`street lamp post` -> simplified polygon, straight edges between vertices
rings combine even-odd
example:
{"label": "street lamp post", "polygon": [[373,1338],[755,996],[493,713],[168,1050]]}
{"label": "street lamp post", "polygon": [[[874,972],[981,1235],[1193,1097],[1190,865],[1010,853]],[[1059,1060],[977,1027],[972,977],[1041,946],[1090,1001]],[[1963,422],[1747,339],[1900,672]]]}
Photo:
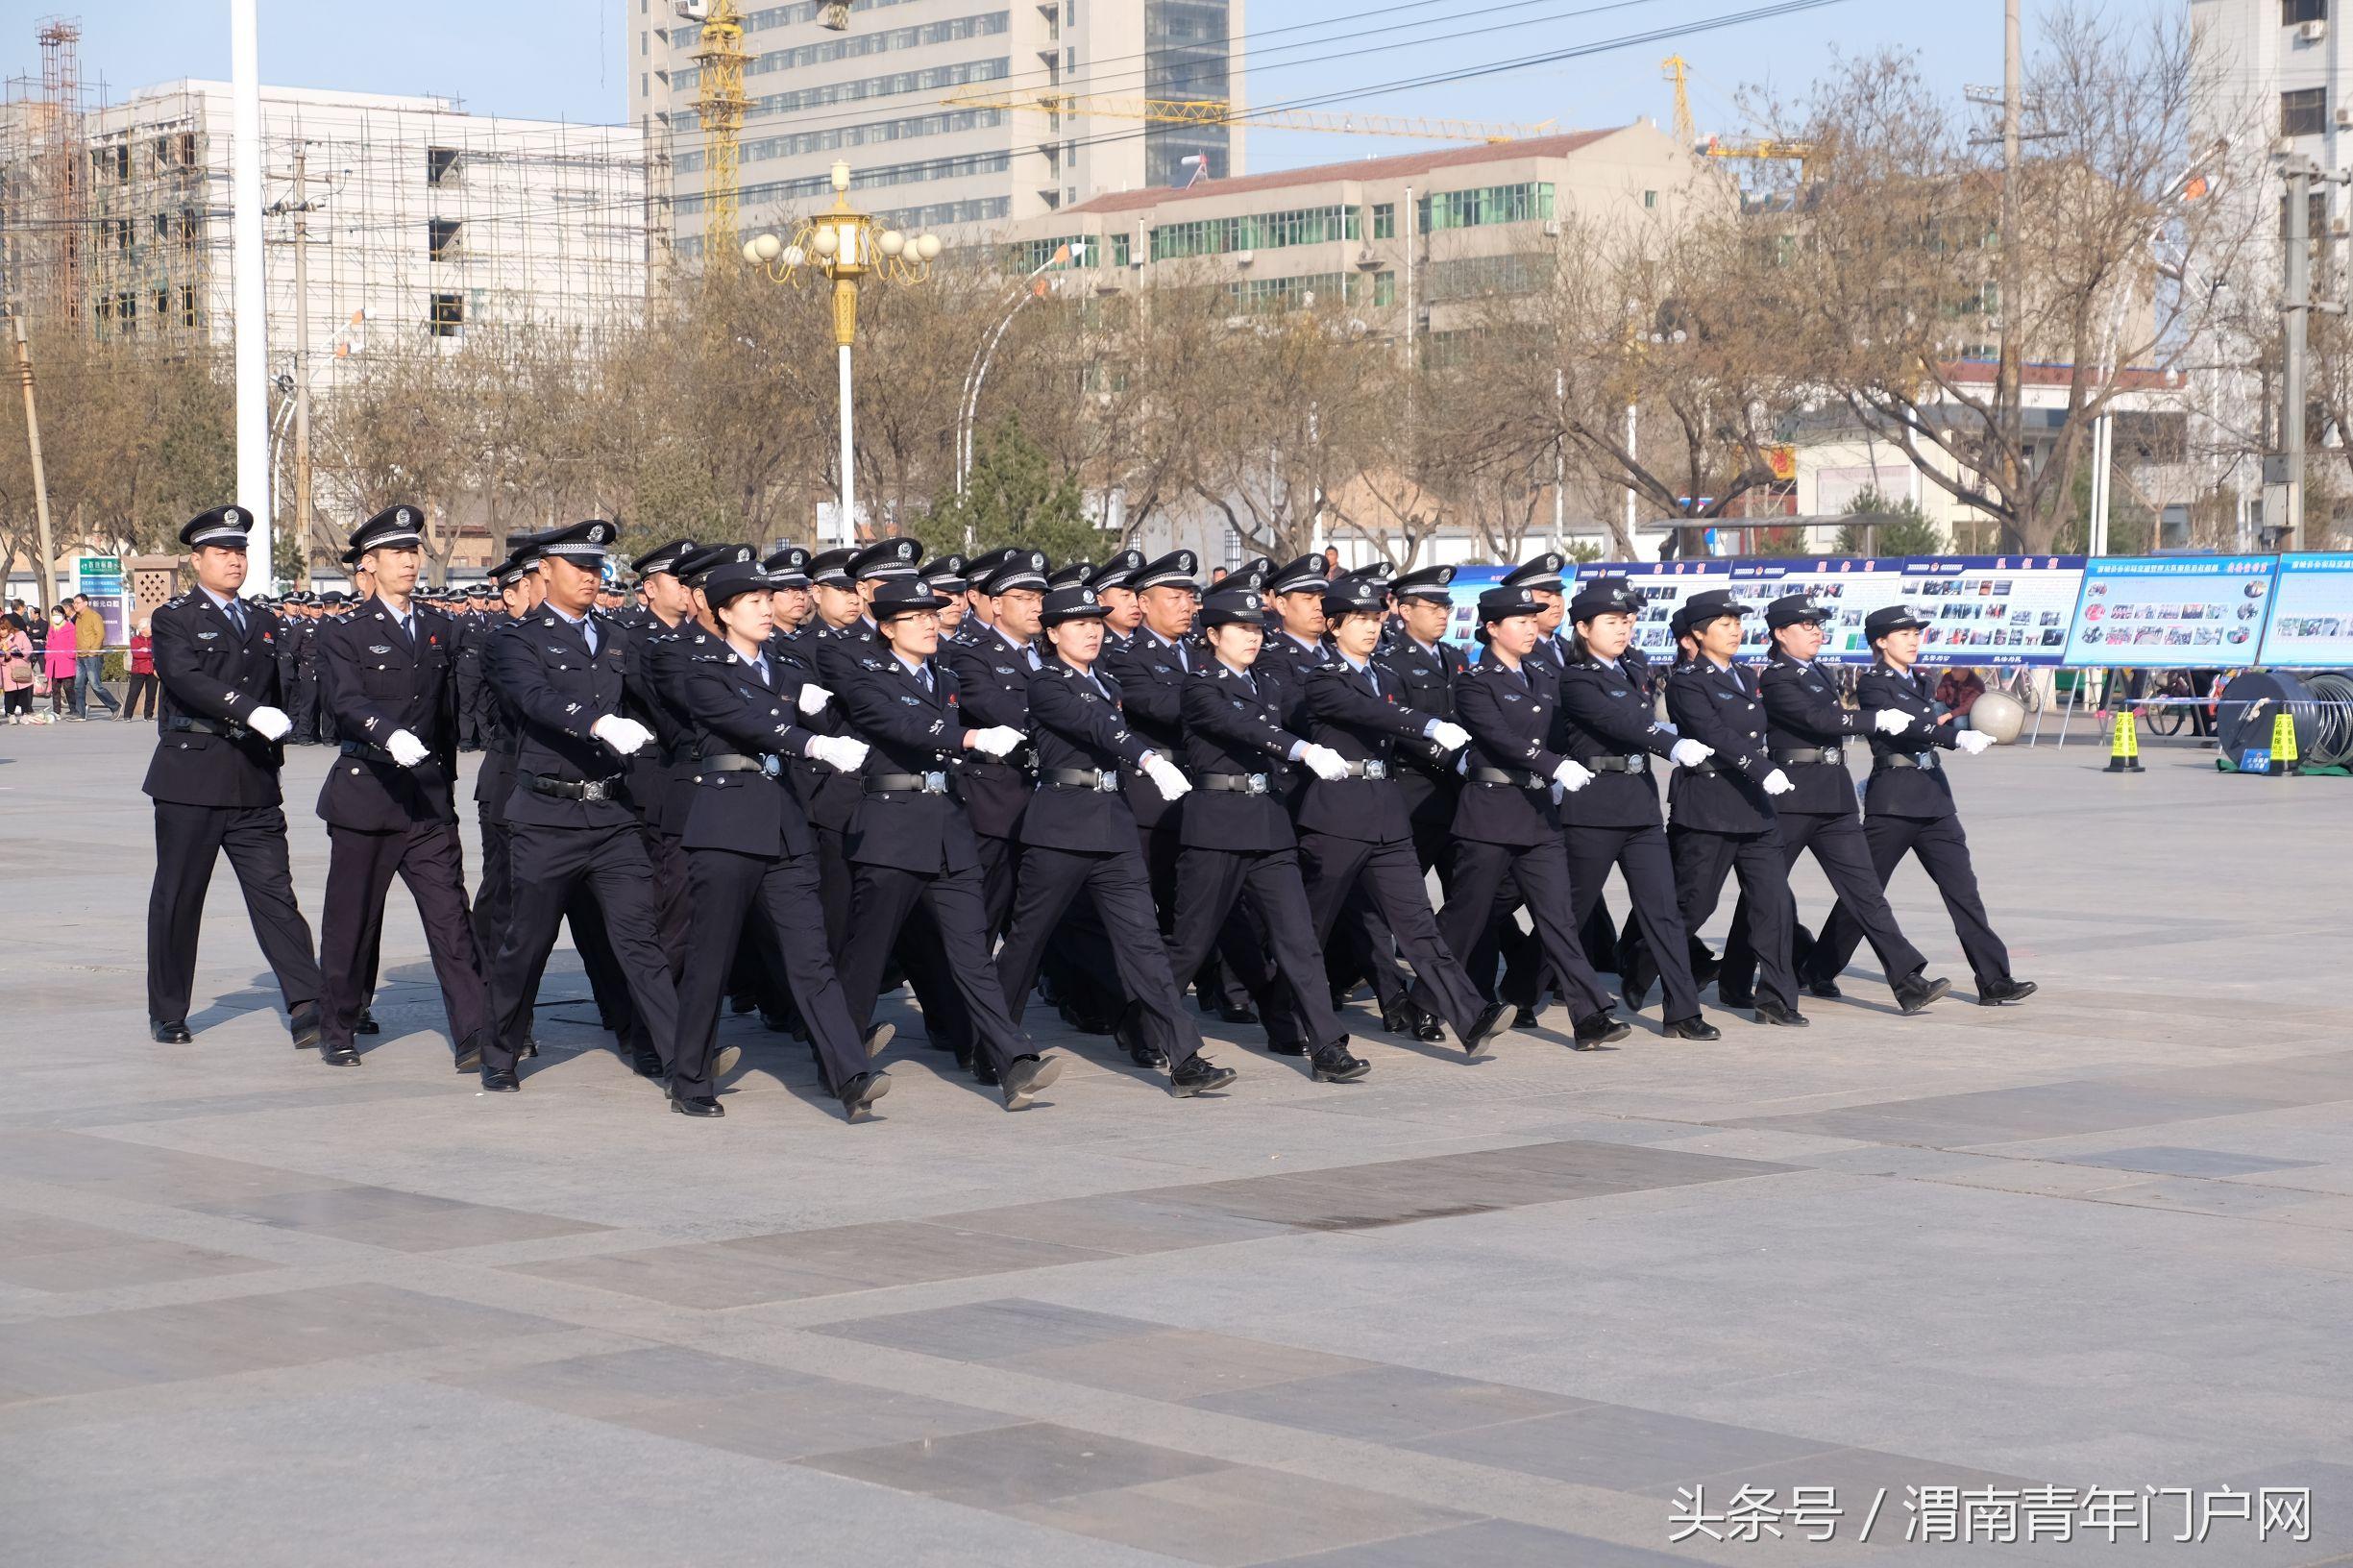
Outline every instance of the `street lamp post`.
{"label": "street lamp post", "polygon": [[1054,254],[1026,276],[1017,298],[990,335],[984,339],[967,378],[960,402],[956,440],[957,496],[963,497],[973,459],[974,432],[980,390],[998,344],[1023,306],[1042,292],[1039,281],[1047,270],[1066,263],[1084,265],[1085,240],[1058,247]]}
{"label": "street lamp post", "polygon": [[743,245],[744,257],[773,281],[799,286],[806,273],[821,273],[831,283],[832,313],[838,359],[841,528],[845,543],[855,536],[855,503],[852,356],[860,282],[871,273],[903,284],[924,282],[943,246],[938,236],[929,233],[908,236],[895,229],[878,228],[872,216],[851,209],[847,197],[852,175],[846,162],[835,162],[830,175],[837,199],[833,208],[803,222],[789,244],[774,233],[762,233]]}

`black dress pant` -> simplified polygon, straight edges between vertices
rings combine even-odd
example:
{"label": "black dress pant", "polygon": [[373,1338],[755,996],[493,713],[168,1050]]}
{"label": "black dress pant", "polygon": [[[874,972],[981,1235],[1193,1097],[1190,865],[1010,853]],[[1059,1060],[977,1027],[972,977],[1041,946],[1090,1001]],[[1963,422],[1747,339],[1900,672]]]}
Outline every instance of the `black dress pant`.
{"label": "black dress pant", "polygon": [[640,827],[652,870],[659,940],[674,975],[682,977],[688,957],[688,932],[692,916],[688,899],[689,876],[688,854],[679,838],[663,834],[655,825],[646,824]]}
{"label": "black dress pant", "polygon": [[986,940],[993,945],[1002,938],[1010,922],[1015,888],[1017,847],[1013,838],[988,835],[976,835],[983,883],[987,925]]}
{"label": "black dress pant", "polygon": [[765,858],[707,847],[687,852],[686,868],[693,919],[685,972],[678,991],[679,1026],[664,1061],[674,1091],[685,1097],[712,1094],[711,1067],[729,967],[748,915],[756,908],[772,934],[784,974],[808,1028],[827,1088],[832,1091],[868,1067],[866,1054],[823,938],[815,855]]}
{"label": "black dress pant", "polygon": [[1618,947],[1625,991],[1635,993],[1647,992],[1649,975],[1635,968],[1654,969],[1663,985],[1662,1022],[1677,1022],[1701,1017],[1698,990],[1691,966],[1687,932],[1679,910],[1676,872],[1667,833],[1657,824],[1635,826],[1568,826],[1562,833],[1576,902],[1575,915],[1581,926],[1601,903],[1604,880],[1613,866],[1622,873],[1630,898],[1629,931],[1619,933]]}
{"label": "black dress pant", "polygon": [[[852,935],[837,967],[852,1022],[861,1037],[868,1026],[882,972],[895,949],[900,952],[936,1045],[942,1025],[934,1014],[944,993],[952,994],[967,1041],[958,1053],[982,1052],[1000,1077],[1017,1056],[1036,1053],[1008,1011],[985,938],[985,899],[979,868],[927,873],[878,864],[855,863],[849,924]],[[900,935],[919,907],[928,913],[936,956],[899,943]]]}
{"label": "black dress pant", "polygon": [[[1862,828],[1877,884],[1883,890],[1906,852],[1916,855],[1941,894],[1977,985],[2011,979],[2007,950],[1991,926],[1977,885],[1966,839],[1957,815],[1931,819],[1868,816]],[[1843,898],[1822,929],[1810,960],[1809,978],[1829,978],[1843,970],[1866,929]]]}
{"label": "black dress pant", "polygon": [[512,908],[512,858],[509,832],[503,821],[493,821],[486,807],[478,813],[482,865],[470,914],[478,950],[488,960],[498,953]]}
{"label": "black dress pant", "polygon": [[1387,926],[1415,979],[1409,994],[1413,1003],[1455,1028],[1458,1037],[1467,1037],[1486,1005],[1438,931],[1426,890],[1425,875],[1409,841],[1376,843],[1302,831],[1299,847],[1303,878],[1318,941],[1328,941],[1351,893],[1361,887]]}
{"label": "black dress pant", "polygon": [[1678,907],[1687,932],[1699,932],[1717,905],[1728,874],[1735,873],[1749,909],[1746,927],[1758,968],[1757,993],[1794,1011],[1799,999],[1793,971],[1791,924],[1795,905],[1788,893],[1786,865],[1777,828],[1752,833],[1723,833],[1690,827],[1676,839],[1674,849]]}
{"label": "black dress pant", "polygon": [[286,821],[282,807],[220,808],[159,801],[155,803],[157,866],[147,920],[147,984],[149,1016],[156,1022],[179,1022],[187,1017],[206,894],[218,857],[225,853],[236,876],[257,943],[277,980],[288,1011],[322,998],[322,981],[309,930],[291,885]]}
{"label": "black dress pant", "polygon": [[537,984],[568,905],[583,890],[593,895],[638,1027],[657,1050],[675,1047],[677,992],[659,943],[657,915],[650,891],[652,874],[636,823],[571,829],[512,822],[509,827],[517,870],[511,918],[489,977],[494,1034],[484,1046],[483,1066],[511,1068],[527,1033]]}
{"label": "black dress pant", "polygon": [[1140,1013],[1143,1038],[1163,1051],[1173,1068],[1198,1054],[1202,1040],[1185,1007],[1156,917],[1142,854],[1135,851],[1088,852],[1024,845],[1011,927],[997,959],[997,980],[1013,1018],[1018,1022],[1050,937],[1081,888],[1089,892],[1106,930],[1122,988]]}
{"label": "black dress pant", "polygon": [[1557,836],[1534,846],[1514,846],[1471,840],[1457,841],[1449,895],[1437,924],[1450,949],[1475,951],[1500,920],[1517,929],[1502,892],[1507,884],[1514,886],[1514,900],[1527,908],[1550,975],[1559,986],[1578,1019],[1608,1011],[1609,1000],[1585,958],[1578,937],[1572,879],[1565,851]]}
{"label": "black dress pant", "polygon": [[[1802,851],[1809,849],[1831,884],[1840,907],[1852,916],[1875,953],[1891,987],[1925,968],[1925,958],[1902,934],[1883,895],[1883,879],[1875,872],[1861,818],[1852,812],[1836,815],[1782,813],[1778,821],[1786,865],[1794,866]],[[1747,895],[1743,894],[1719,971],[1719,986],[1744,991],[1752,984],[1756,963],[1746,931]],[[1794,901],[1790,913],[1794,969],[1807,981],[1833,977],[1818,973],[1811,962],[1811,943],[1797,921]]]}
{"label": "black dress pant", "polygon": [[1245,852],[1187,845],[1180,854],[1175,935],[1168,958],[1173,974],[1196,968],[1231,923],[1239,905],[1246,899],[1264,934],[1272,969],[1261,980],[1246,970],[1239,976],[1252,992],[1272,1042],[1295,1042],[1311,1050],[1347,1040],[1331,1004],[1323,956],[1312,936],[1312,919],[1294,848]]}
{"label": "black dress pant", "polygon": [[397,873],[414,899],[443,999],[452,1041],[456,1047],[487,1036],[490,1012],[463,882],[461,843],[456,823],[432,821],[391,832],[371,832],[330,824],[330,865],[322,910],[320,953],[326,991],[322,1017],[322,1048],[351,1044],[360,1011],[370,1004],[375,979],[375,958],[389,884]]}

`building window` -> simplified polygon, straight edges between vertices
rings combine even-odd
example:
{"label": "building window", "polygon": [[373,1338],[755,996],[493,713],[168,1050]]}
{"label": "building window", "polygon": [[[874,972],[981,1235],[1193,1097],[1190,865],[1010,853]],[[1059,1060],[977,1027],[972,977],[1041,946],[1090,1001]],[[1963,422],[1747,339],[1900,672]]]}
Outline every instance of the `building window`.
{"label": "building window", "polygon": [[1391,307],[1396,304],[1395,272],[1384,270],[1374,275],[1373,303],[1376,307]]}
{"label": "building window", "polygon": [[458,149],[429,146],[427,154],[427,178],[429,185],[439,187],[454,184],[458,178],[462,155]]}
{"label": "building window", "polygon": [[1646,189],[1643,193],[1643,205],[1646,209],[1654,209],[1657,205],[1658,192],[1654,189]]}
{"label": "building window", "polygon": [[429,246],[430,258],[435,261],[448,261],[457,259],[462,253],[460,238],[461,225],[458,221],[435,218],[429,221]]}
{"label": "building window", "polygon": [[1109,235],[1109,249],[1111,264],[1119,268],[1131,265],[1131,236],[1124,233]]}
{"label": "building window", "polygon": [[198,325],[198,312],[196,291],[194,285],[183,284],[180,290],[180,301],[182,324],[192,329]]}
{"label": "building window", "polygon": [[1372,207],[1372,238],[1379,240],[1394,239],[1396,235],[1395,204],[1381,204]]}
{"label": "building window", "polygon": [[428,324],[429,335],[440,337],[461,336],[464,318],[464,295],[456,292],[436,292],[430,296],[430,311]]}
{"label": "building window", "polygon": [[2326,87],[2313,87],[2283,92],[2280,96],[2281,110],[2280,135],[2294,136],[2322,134],[2327,127]]}
{"label": "building window", "polygon": [[2282,26],[2293,26],[2310,21],[2324,21],[2327,17],[2327,0],[2282,0]]}
{"label": "building window", "polygon": [[1554,215],[1555,186],[1549,183],[1529,183],[1520,184],[1434,193],[1418,202],[1419,231],[1424,233],[1456,229],[1537,220],[1550,220]]}
{"label": "building window", "polygon": [[1154,261],[1185,257],[1287,248],[1294,246],[1361,238],[1360,210],[1352,207],[1333,206],[1161,226],[1151,230],[1151,257]]}

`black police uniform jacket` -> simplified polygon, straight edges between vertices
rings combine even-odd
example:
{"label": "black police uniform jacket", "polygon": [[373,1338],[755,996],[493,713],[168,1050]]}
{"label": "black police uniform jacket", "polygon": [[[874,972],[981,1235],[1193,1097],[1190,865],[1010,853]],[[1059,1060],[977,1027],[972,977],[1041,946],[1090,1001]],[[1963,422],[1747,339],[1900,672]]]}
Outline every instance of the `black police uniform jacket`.
{"label": "black police uniform jacket", "polygon": [[[141,788],[157,801],[218,808],[258,808],[280,805],[282,747],[246,727],[245,720],[258,707],[286,708],[279,660],[280,623],[272,612],[248,607],[243,635],[207,594],[197,589],[159,605],[152,616],[154,664],[162,694],[157,708],[159,743]],[[190,729],[192,722],[218,733]]]}
{"label": "black police uniform jacket", "polygon": [[[590,732],[596,721],[621,712],[628,659],[628,639],[605,618],[590,613],[599,632],[596,651],[591,653],[582,628],[544,607],[502,630],[487,649],[486,674],[513,716],[516,729],[516,784],[505,805],[509,825],[604,829],[628,825],[636,819],[618,785],[625,776],[625,761]],[[571,799],[538,794],[529,788],[527,775],[572,783],[609,781],[615,786],[602,800]]]}
{"label": "black police uniform jacket", "polygon": [[[1402,631],[1376,651],[1375,660],[1388,676],[1393,676],[1403,703],[1432,718],[1457,719],[1453,682],[1470,663],[1459,646],[1441,642],[1433,653]],[[1432,741],[1409,741],[1399,746],[1397,754],[1405,766],[1397,776],[1412,820],[1419,824],[1449,824],[1453,821],[1461,779],[1454,771],[1454,757]]]}
{"label": "black police uniform jacket", "polygon": [[[1297,841],[1285,800],[1295,770],[1287,759],[1302,738],[1286,727],[1285,715],[1296,706],[1287,679],[1261,660],[1246,676],[1213,658],[1207,667],[1195,671],[1184,689],[1185,770],[1196,782],[1180,824],[1180,843],[1187,846],[1260,854],[1293,848]],[[1203,778],[1216,774],[1265,777],[1262,794],[1201,788]]]}
{"label": "black police uniform jacket", "polygon": [[[816,843],[803,809],[784,772],[784,759],[804,757],[813,734],[798,722],[797,702],[803,680],[771,657],[767,676],[723,643],[689,653],[682,684],[683,708],[690,724],[673,790],[687,800],[680,839],[686,849],[717,849],[771,858],[813,853]],[[774,760],[775,772],[714,771],[697,765],[723,755]]]}
{"label": "black police uniform jacket", "polygon": [[[864,661],[891,656],[870,625],[862,619],[842,629],[817,623],[790,639],[787,658],[800,674],[838,696],[824,711],[802,721],[813,733],[839,736],[851,734],[851,726],[840,696],[864,673]],[[809,760],[792,763],[790,772],[812,822],[828,831],[846,834],[863,799],[858,776],[840,772]]]}
{"label": "black police uniform jacket", "polygon": [[1490,654],[1466,667],[1456,679],[1453,693],[1456,721],[1474,737],[1464,756],[1467,768],[1513,774],[1513,783],[1496,783],[1468,776],[1459,793],[1451,826],[1458,839],[1517,847],[1534,847],[1557,836],[1561,820],[1551,796],[1552,776],[1564,759],[1548,747],[1558,700],[1558,679],[1551,664],[1528,658],[1515,673]]}
{"label": "black police uniform jacket", "polygon": [[[1585,789],[1563,796],[1561,818],[1569,827],[1628,828],[1662,825],[1655,775],[1659,760],[1668,757],[1678,736],[1657,721],[1646,679],[1648,668],[1634,665],[1630,650],[1613,665],[1582,653],[1568,662],[1560,679],[1558,711],[1553,740],[1555,749],[1597,772]],[[1601,771],[1594,766],[1603,757],[1641,763],[1641,771]]]}
{"label": "black police uniform jacket", "polygon": [[[1020,823],[1022,845],[1090,853],[1136,852],[1140,846],[1136,818],[1126,798],[1126,781],[1154,748],[1129,727],[1123,715],[1121,688],[1095,667],[1091,676],[1057,657],[1047,659],[1028,681],[1032,745],[1037,759],[1040,781]],[[1051,785],[1047,775],[1059,769],[1111,773],[1122,786],[1113,790]],[[1174,752],[1161,749],[1160,754],[1173,763]]]}
{"label": "black police uniform jacket", "polygon": [[[1768,740],[1772,752],[1796,788],[1774,802],[1777,812],[1810,816],[1853,817],[1857,812],[1856,795],[1842,752],[1845,740],[1875,732],[1873,713],[1846,708],[1830,676],[1812,661],[1800,661],[1777,649],[1758,677],[1768,721]],[[1840,759],[1832,762],[1793,760],[1791,753],[1818,752],[1839,747]]]}
{"label": "black police uniform jacket", "polygon": [[857,787],[862,791],[847,828],[846,851],[850,861],[894,867],[924,874],[964,871],[979,866],[978,843],[966,811],[954,794],[915,790],[869,791],[865,781],[888,775],[944,774],[953,785],[952,763],[963,755],[963,730],[955,673],[936,658],[928,662],[934,681],[929,693],[909,666],[881,645],[871,645],[846,665],[837,656],[825,667],[836,674],[825,683],[845,708],[851,733],[870,747]]}
{"label": "black police uniform jacket", "polygon": [[[1950,709],[1934,699],[1927,673],[1916,671],[1910,675],[1884,665],[1875,665],[1857,677],[1856,695],[1865,721],[1883,708],[1895,708],[1916,720],[1911,729],[1892,737],[1871,732],[1874,769],[1865,791],[1866,814],[1933,821],[1953,814],[1956,807],[1939,751],[1957,748],[1958,726],[1936,722]],[[1917,766],[1906,768],[1888,762],[1895,754],[1910,758]]]}
{"label": "black police uniform jacket", "polygon": [[[1431,717],[1400,705],[1392,677],[1382,675],[1378,691],[1366,675],[1336,655],[1310,675],[1306,706],[1309,716],[1308,741],[1332,748],[1348,761],[1394,766],[1398,743],[1420,740]],[[1411,838],[1406,796],[1392,779],[1352,775],[1338,780],[1312,779],[1300,797],[1297,820],[1300,829],[1333,837],[1375,844],[1402,843]]]}
{"label": "black police uniform jacket", "polygon": [[692,790],[674,786],[688,769],[695,744],[685,679],[696,658],[725,653],[725,644],[690,618],[674,628],[657,627],[636,638],[623,689],[629,712],[654,731],[655,740],[629,761],[629,792],[643,818],[668,838],[681,836],[693,798]]}
{"label": "black police uniform jacket", "polygon": [[[331,825],[371,832],[394,832],[424,823],[454,821],[458,704],[454,677],[454,627],[443,612],[411,602],[411,635],[404,636],[382,600],[370,597],[342,621],[326,627],[319,641],[322,702],[342,739],[343,751],[329,767],[316,811]],[[404,728],[430,753],[413,769],[401,767],[383,747],[391,735]]]}
{"label": "black police uniform jacket", "polygon": [[1311,673],[1336,656],[1327,645],[1305,646],[1288,633],[1279,628],[1266,632],[1260,654],[1251,667],[1252,676],[1275,679],[1287,703],[1281,717],[1284,727],[1296,733],[1304,731],[1311,721],[1307,708],[1307,691]]}
{"label": "black police uniform jacket", "polygon": [[527,617],[515,617],[502,610],[483,634],[483,652],[486,721],[482,743],[482,757],[477,771],[473,794],[480,821],[489,826],[505,826],[505,804],[513,793],[519,732],[516,721],[488,674],[492,648],[496,640],[524,624]]}
{"label": "black police uniform jacket", "polygon": [[[956,674],[964,724],[974,729],[1004,725],[1028,733],[1032,656],[1027,645],[1017,647],[993,626],[983,625],[971,638],[951,648],[944,642],[941,653]],[[1032,784],[1020,763],[1021,751],[1005,760],[992,759],[977,751],[968,751],[962,765],[962,790],[974,831],[993,838],[1012,839],[1031,801]]]}
{"label": "black police uniform jacket", "polygon": [[1696,740],[1715,749],[1705,769],[1679,769],[1669,790],[1670,807],[1677,825],[1711,832],[1740,834],[1764,832],[1776,821],[1774,808],[1761,784],[1777,768],[1766,747],[1766,716],[1753,673],[1739,664],[1723,670],[1703,656],[1677,668],[1668,677],[1666,689],[1668,715],[1682,738]]}
{"label": "black police uniform jacket", "polygon": [[[1094,669],[1119,691],[1127,724],[1150,748],[1172,760],[1181,749],[1183,695],[1189,670],[1213,661],[1202,646],[1189,637],[1182,643],[1183,653],[1146,627],[1140,627],[1124,648],[1113,651],[1107,645]],[[1127,803],[1140,826],[1153,829],[1173,809],[1148,778],[1131,771],[1122,781]]]}

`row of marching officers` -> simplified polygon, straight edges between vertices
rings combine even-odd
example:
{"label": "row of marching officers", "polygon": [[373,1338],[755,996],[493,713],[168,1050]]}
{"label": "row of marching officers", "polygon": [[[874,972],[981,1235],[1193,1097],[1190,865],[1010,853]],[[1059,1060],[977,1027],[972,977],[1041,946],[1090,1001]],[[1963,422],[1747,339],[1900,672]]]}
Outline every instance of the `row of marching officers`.
{"label": "row of marching officers", "polygon": [[[1799,990],[1828,997],[1856,944],[1869,940],[1903,1014],[1947,993],[1889,913],[1882,888],[1907,849],[1938,881],[1987,1004],[2024,997],[1982,908],[1940,755],[1985,747],[1929,700],[1912,669],[1921,625],[1902,609],[1875,611],[1865,628],[1878,658],[1850,709],[1816,662],[1825,612],[1796,596],[1766,610],[1775,649],[1761,678],[1738,662],[1745,608],[1719,592],[1690,599],[1673,624],[1683,657],[1662,682],[1630,643],[1641,601],[1621,578],[1566,588],[1556,554],[1523,564],[1476,600],[1476,658],[1444,642],[1453,568],[1324,576],[1320,558],[1246,564],[1203,598],[1190,551],[1062,569],[1023,549],[929,562],[912,538],[821,552],[674,541],[637,558],[642,603],[602,611],[617,527],[595,519],[521,541],[493,574],[504,613],[480,654],[494,709],[476,788],[483,864],[469,900],[457,826],[455,642],[447,616],[415,600],[421,513],[397,505],[355,529],[351,553],[373,574],[372,596],[322,637],[322,696],[343,739],[319,799],[331,845],[316,957],[291,884],[277,779],[285,729],[270,616],[239,600],[247,515],[219,507],[185,528],[199,587],[157,614],[162,740],[150,774],[159,859],[150,919],[150,1020],[156,1039],[184,1042],[201,896],[217,852],[230,854],[301,1044],[348,1066],[369,1027],[384,900],[397,874],[418,904],[459,1067],[493,1091],[519,1089],[543,971],[567,921],[606,1023],[680,1114],[720,1115],[722,1010],[751,1008],[808,1041],[827,1089],[854,1117],[889,1090],[876,997],[910,983],[931,1042],[1019,1109],[1058,1075],[1021,1025],[1040,980],[1095,1009],[1131,1058],[1188,1098],[1236,1078],[1205,1054],[1187,987],[1324,1082],[1365,1078],[1338,1014],[1348,990],[1371,977],[1390,1030],[1476,1056],[1559,996],[1578,1049],[1620,1041],[1656,978],[1667,1037],[1711,1041],[1701,985],[1770,1024],[1802,1026]],[[1805,940],[1785,873],[1801,849],[1812,849],[1839,897],[1817,938]],[[1720,966],[1694,938],[1736,874],[1741,904]],[[1845,747],[1859,736],[1874,759],[1868,814],[1857,813]],[[1632,914],[1613,939],[1599,895],[1615,868]],[[1676,770],[1663,820],[1654,772]]]}

